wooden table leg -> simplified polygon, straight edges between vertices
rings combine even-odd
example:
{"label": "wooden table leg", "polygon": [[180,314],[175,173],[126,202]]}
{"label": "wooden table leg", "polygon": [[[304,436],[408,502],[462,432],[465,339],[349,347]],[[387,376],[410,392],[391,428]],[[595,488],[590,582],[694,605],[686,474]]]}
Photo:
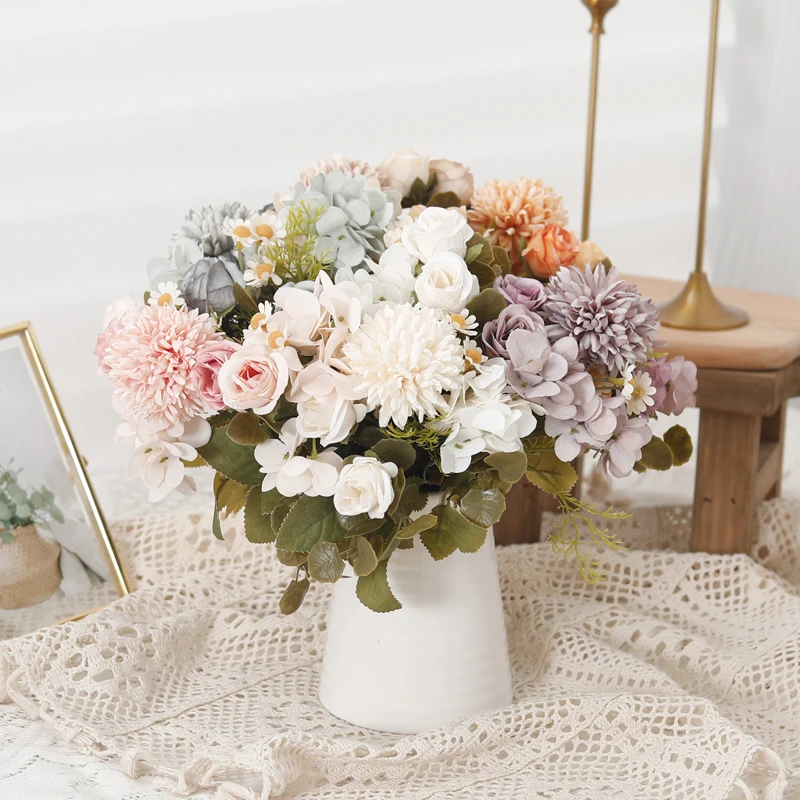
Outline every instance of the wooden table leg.
{"label": "wooden table leg", "polygon": [[784,442],[786,419],[786,404],[784,403],[772,416],[762,418],[759,454],[759,465],[755,491],[757,503],[764,499],[770,499],[780,496],[782,474]]}
{"label": "wooden table leg", "polygon": [[494,527],[495,542],[502,545],[538,542],[541,536],[542,515],[546,511],[553,511],[557,508],[555,498],[539,489],[523,477],[506,495],[506,510],[501,519]]}
{"label": "wooden table leg", "polygon": [[698,442],[698,457],[693,516],[692,550],[713,553],[732,553],[749,552],[752,540],[757,499],[756,492],[756,480],[759,469],[759,454],[761,434],[761,418],[757,416],[709,409],[702,409]]}

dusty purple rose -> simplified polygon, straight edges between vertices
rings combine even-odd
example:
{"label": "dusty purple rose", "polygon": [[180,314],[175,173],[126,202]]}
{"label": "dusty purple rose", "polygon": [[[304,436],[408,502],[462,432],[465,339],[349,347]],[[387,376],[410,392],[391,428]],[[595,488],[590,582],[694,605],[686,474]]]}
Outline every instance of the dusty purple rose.
{"label": "dusty purple rose", "polygon": [[696,365],[682,356],[677,356],[666,362],[672,372],[666,387],[666,396],[660,410],[666,414],[679,414],[688,407],[695,405],[695,396],[698,386]]}
{"label": "dusty purple rose", "polygon": [[510,274],[496,278],[493,287],[500,292],[510,305],[520,305],[531,311],[536,311],[545,303],[546,297],[543,284],[538,279],[521,277]]}
{"label": "dusty purple rose", "polygon": [[512,332],[517,330],[545,332],[545,323],[541,316],[520,305],[515,304],[508,306],[501,311],[497,319],[489,322],[484,326],[482,334],[486,354],[492,357],[501,357],[508,360],[507,340]]}

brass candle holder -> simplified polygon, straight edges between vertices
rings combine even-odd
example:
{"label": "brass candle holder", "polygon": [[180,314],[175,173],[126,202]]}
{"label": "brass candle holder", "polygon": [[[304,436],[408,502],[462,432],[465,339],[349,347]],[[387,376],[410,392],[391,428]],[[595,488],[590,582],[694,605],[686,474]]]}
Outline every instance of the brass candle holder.
{"label": "brass candle holder", "polygon": [[600,43],[601,36],[604,32],[604,20],[607,13],[617,4],[618,0],[581,0],[592,15],[592,24],[590,30],[592,37],[592,49],[586,149],[583,204],[581,234],[581,241],[589,239],[594,150],[598,86]]}
{"label": "brass candle holder", "polygon": [[695,330],[728,330],[748,324],[749,318],[744,310],[723,304],[715,296],[703,267],[705,243],[708,187],[710,160],[717,43],[720,0],[712,0],[709,51],[708,60],[703,147],[695,267],[682,291],[676,298],[660,307],[660,319],[663,326]]}

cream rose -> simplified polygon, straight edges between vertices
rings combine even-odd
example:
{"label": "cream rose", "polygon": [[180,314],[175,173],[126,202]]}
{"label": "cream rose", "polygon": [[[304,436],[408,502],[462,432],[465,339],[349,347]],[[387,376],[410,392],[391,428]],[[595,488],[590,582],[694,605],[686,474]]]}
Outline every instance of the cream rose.
{"label": "cream rose", "polygon": [[462,258],[466,255],[467,243],[474,233],[463,215],[458,210],[429,207],[422,212],[415,222],[406,226],[402,234],[402,243],[411,254],[424,262],[437,253],[448,252],[454,253]]}
{"label": "cream rose", "polygon": [[474,189],[474,179],[470,170],[463,164],[445,159],[437,159],[430,162],[430,170],[436,174],[437,181],[433,191],[437,193],[444,192],[454,192],[464,205],[469,205]]}
{"label": "cream rose", "polygon": [[477,277],[471,274],[464,259],[453,253],[445,252],[433,255],[422,268],[421,273],[416,279],[414,288],[419,302],[423,306],[440,309],[449,313],[460,313],[465,307],[468,301],[479,293],[479,283]]}
{"label": "cream rose", "polygon": [[400,197],[406,197],[417,177],[427,183],[430,175],[429,164],[429,157],[417,150],[409,148],[396,151],[390,155],[379,165],[378,170],[382,185],[400,193]]}
{"label": "cream rose", "polygon": [[356,456],[353,461],[342,468],[336,490],[333,497],[334,505],[337,511],[344,516],[354,516],[365,513],[371,518],[378,519],[384,517],[394,497],[392,479],[398,474],[398,467],[392,463],[383,463],[372,457]]}
{"label": "cream rose", "polygon": [[312,398],[298,405],[298,432],[308,439],[318,439],[323,447],[343,441],[349,434],[355,425],[363,419],[366,413],[366,406],[361,403],[354,403],[339,396],[328,396],[321,398]]}
{"label": "cream rose", "polygon": [[594,242],[587,240],[580,244],[580,247],[574,264],[582,269],[588,268],[593,269],[607,257],[602,249]]}
{"label": "cream rose", "polygon": [[258,344],[253,344],[244,347],[232,355],[220,368],[218,375],[218,383],[224,401],[228,407],[239,410],[251,409],[258,414],[266,414],[273,410],[288,385],[289,375],[289,365],[280,351],[271,350]]}

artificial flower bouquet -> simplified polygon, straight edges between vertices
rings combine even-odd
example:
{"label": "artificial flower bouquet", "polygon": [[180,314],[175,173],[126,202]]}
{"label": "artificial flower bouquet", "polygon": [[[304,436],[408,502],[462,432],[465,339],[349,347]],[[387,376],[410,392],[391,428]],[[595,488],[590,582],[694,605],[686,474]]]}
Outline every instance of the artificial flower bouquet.
{"label": "artificial flower bouquet", "polygon": [[396,549],[412,547],[415,536],[437,561],[458,551],[476,552],[505,509],[505,493],[523,477],[556,496],[564,515],[553,545],[576,558],[587,579],[597,578],[596,564],[581,544],[581,528],[598,544],[617,545],[596,520],[617,512],[599,511],[570,494],[577,476],[571,462],[584,453],[595,455],[602,476],[619,478],[646,468],[665,469],[688,460],[692,444],[685,430],[675,425],[662,439],[652,435],[651,422],[659,414],[677,414],[693,402],[697,369],[681,357],[669,359],[655,339],[659,320],[653,304],[622,278],[595,243],[577,241],[556,192],[538,180],[492,181],[475,190],[471,173],[463,165],[408,150],[393,154],[378,167],[338,157],[310,167],[293,189],[259,210],[238,203],[192,210],[172,238],[167,256],[148,264],[151,287],[142,301],[113,303],[95,349],[100,369],[113,386],[113,403],[124,419],[117,434],[133,444],[128,471],[143,478],[154,501],[174,490],[193,491],[192,468],[208,464],[215,472],[213,532],[221,537],[219,517],[243,510],[246,538],[255,543],[276,543],[278,558],[295,573],[280,602],[285,614],[299,607],[312,580],[336,582],[350,564],[361,603],[380,613],[400,607],[387,580],[387,561]]}

